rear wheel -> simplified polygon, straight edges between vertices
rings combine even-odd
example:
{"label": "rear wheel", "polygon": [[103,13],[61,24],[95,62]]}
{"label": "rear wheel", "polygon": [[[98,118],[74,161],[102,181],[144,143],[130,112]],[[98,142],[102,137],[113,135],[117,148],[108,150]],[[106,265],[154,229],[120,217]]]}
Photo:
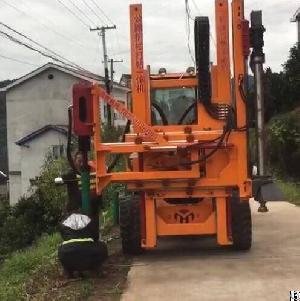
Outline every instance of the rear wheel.
{"label": "rear wheel", "polygon": [[233,248],[236,250],[240,250],[245,251],[250,249],[252,244],[252,228],[251,211],[250,206],[248,201],[242,201],[238,198],[233,197],[231,200],[231,208],[232,222],[231,224],[232,230]]}
{"label": "rear wheel", "polygon": [[141,232],[140,209],[140,196],[138,195],[132,194],[121,199],[119,203],[120,215],[120,227],[122,243],[122,247],[123,253],[132,255],[136,255],[140,254],[144,251],[141,246]]}

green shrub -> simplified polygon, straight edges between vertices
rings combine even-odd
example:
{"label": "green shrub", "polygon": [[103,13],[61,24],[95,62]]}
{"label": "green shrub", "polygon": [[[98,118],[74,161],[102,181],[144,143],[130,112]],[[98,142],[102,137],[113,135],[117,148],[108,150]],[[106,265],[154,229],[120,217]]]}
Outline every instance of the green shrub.
{"label": "green shrub", "polygon": [[120,139],[122,135],[124,130],[123,127],[109,127],[108,125],[104,124],[103,124],[101,128],[101,136],[102,142],[118,142]]}
{"label": "green shrub", "polygon": [[16,217],[12,215],[8,216],[0,230],[0,243],[1,247],[0,251],[2,254],[6,254],[24,247],[32,243],[32,242],[38,234],[39,230],[38,231],[39,225],[37,224],[29,223],[25,216]]}
{"label": "green shrub", "polygon": [[276,183],[278,183],[280,188],[284,194],[286,198],[286,200],[298,206],[300,206],[300,184],[298,183],[289,182],[283,181],[279,181]]}
{"label": "green shrub", "polygon": [[[116,142],[121,141],[123,133],[124,133],[124,128],[122,127],[115,127],[111,128],[107,125],[103,124],[102,127],[101,137],[103,142]],[[124,190],[125,186],[117,183],[118,184],[111,184],[104,189],[103,194],[103,198],[105,209],[108,209],[110,211],[113,200],[117,197],[120,192]],[[124,171],[125,167],[125,156],[120,156],[115,165],[113,169],[115,171]],[[117,155],[113,155],[109,154],[107,157],[107,166],[108,166],[113,162]]]}
{"label": "green shrub", "polygon": [[[47,156],[43,167],[40,176],[32,181],[30,196],[22,197],[16,205],[10,207],[7,201],[0,202],[0,256],[28,246],[41,235],[44,233],[52,233],[57,230],[57,226],[61,220],[64,213],[67,200],[67,194],[66,185],[58,186],[54,185],[54,178],[64,173],[68,168],[68,164],[65,158],[61,158],[57,160],[53,159],[51,156]],[[103,198],[105,205],[105,209],[108,210],[112,201],[125,186],[118,184],[108,185],[103,194]],[[104,141],[118,141],[123,130],[120,128],[109,129],[104,126],[102,134]],[[116,171],[124,168],[124,160],[121,159],[115,167]],[[107,161],[114,160],[112,156]]]}
{"label": "green shrub", "polygon": [[278,170],[282,177],[287,177],[300,178],[300,109],[295,110],[295,111],[280,115],[277,116],[272,119],[268,127],[268,143],[269,164],[273,167]]}
{"label": "green shrub", "polygon": [[8,216],[10,215],[11,209],[9,205],[9,201],[8,200],[4,198],[0,198],[0,229],[3,225],[3,224]]}
{"label": "green shrub", "polygon": [[48,157],[45,162],[40,176],[36,179],[32,185],[32,194],[28,197],[22,197],[17,204],[10,208],[7,204],[1,205],[0,210],[1,223],[0,224],[0,254],[6,254],[25,247],[29,245],[38,237],[43,233],[51,233],[56,231],[58,224],[62,217],[67,197],[65,186],[54,186],[54,178],[62,173],[66,168],[66,162],[64,159],[54,160]]}

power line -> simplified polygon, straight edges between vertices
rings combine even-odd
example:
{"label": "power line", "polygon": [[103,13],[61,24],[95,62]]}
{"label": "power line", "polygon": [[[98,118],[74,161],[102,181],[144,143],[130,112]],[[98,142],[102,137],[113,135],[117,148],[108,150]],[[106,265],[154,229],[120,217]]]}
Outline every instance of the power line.
{"label": "power line", "polygon": [[[63,39],[78,45],[82,47],[86,47],[84,45],[80,43],[76,40],[72,39],[68,36],[65,35],[60,32],[57,31],[51,27],[48,26],[42,22],[38,21],[40,20],[36,18],[27,13],[19,8],[4,0],[0,0],[8,6],[22,14],[23,14],[32,19],[36,22],[40,24],[45,28],[57,35],[63,38]],[[48,22],[53,24],[48,18],[47,22]],[[26,6],[28,7],[27,4]]]}
{"label": "power line", "polygon": [[70,65],[57,58],[45,53],[42,51],[38,49],[37,49],[30,45],[19,40],[12,36],[7,33],[4,32],[0,30],[0,34],[6,38],[12,41],[13,42],[23,46],[44,56],[52,59],[65,65],[71,66]]}
{"label": "power line", "polygon": [[113,25],[114,25],[114,23],[106,14],[96,2],[95,0],[91,0],[94,4],[100,11],[105,18]]}
{"label": "power line", "polygon": [[23,64],[34,66],[35,66],[35,67],[39,65],[35,64],[34,64],[27,62],[17,59],[10,57],[0,54],[0,57],[5,59],[9,60]]}
{"label": "power line", "polygon": [[95,11],[88,3],[86,0],[81,0],[89,9],[94,15],[96,18],[100,20],[100,22],[104,24],[104,21],[103,20]]}
{"label": "power line", "polygon": [[[191,57],[193,62],[195,63],[195,60],[191,50],[190,43],[190,20],[193,21],[195,21],[195,17],[194,19],[191,14],[191,10],[189,5],[188,0],[185,0],[186,19],[187,28],[188,44],[189,53]],[[209,34],[211,38],[215,49],[217,48],[216,41],[210,30]],[[195,2],[194,0],[191,0],[198,11],[198,12],[201,17],[201,13],[199,8]]]}
{"label": "power line", "polygon": [[185,7],[186,15],[189,20],[195,21],[195,18],[192,17],[191,12],[191,11],[188,0],[185,0]]}
{"label": "power line", "polygon": [[[62,64],[70,67],[74,69],[79,69],[76,67],[73,66],[75,65],[72,65],[58,58],[46,53],[43,51],[39,49],[37,49],[31,45],[27,43],[23,42],[7,33],[0,30],[0,34],[11,41],[18,44],[23,46],[42,55],[51,59]],[[90,72],[80,67],[81,68],[78,70]]]}
{"label": "power line", "polygon": [[188,0],[185,0],[185,5],[186,19],[186,23],[187,41],[187,46],[189,54],[194,65],[196,65],[195,58],[192,52],[190,44],[190,20],[195,20],[191,17],[189,5],[188,2]]}
{"label": "power line", "polygon": [[57,0],[65,9],[77,19],[85,26],[88,28],[90,28],[90,26],[83,20],[82,20],[80,16],[79,16],[75,13],[67,6],[60,0]]}
{"label": "power line", "polygon": [[38,46],[49,52],[58,57],[62,59],[63,60],[67,61],[71,65],[75,66],[79,69],[83,69],[80,66],[73,62],[67,59],[66,59],[62,56],[48,48],[37,42],[32,39],[24,34],[16,30],[4,23],[0,21],[0,25],[1,25],[26,39]]}
{"label": "power line", "polygon": [[[33,18],[38,23],[47,28],[51,31],[57,35],[70,42],[86,49],[86,44],[84,44],[77,40],[77,38],[70,36],[69,33],[66,33],[66,35],[52,28],[58,25],[55,23],[49,18],[44,14],[42,17],[44,20],[44,22],[41,22],[40,19],[37,18],[27,14],[28,16]],[[31,8],[26,2],[24,3],[25,0],[21,0],[23,6],[24,6],[29,12]],[[48,23],[50,26],[51,24],[51,27],[47,26]],[[46,25],[45,22],[47,23]]]}
{"label": "power line", "polygon": [[68,0],[73,6],[74,7],[85,17],[90,21],[92,25],[95,25],[94,21],[79,7],[76,3],[71,0]]}

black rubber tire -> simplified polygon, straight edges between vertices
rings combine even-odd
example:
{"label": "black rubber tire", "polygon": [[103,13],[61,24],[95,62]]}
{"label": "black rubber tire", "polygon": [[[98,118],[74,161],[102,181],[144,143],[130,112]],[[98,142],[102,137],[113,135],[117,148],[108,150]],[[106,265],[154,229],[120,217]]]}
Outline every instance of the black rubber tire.
{"label": "black rubber tire", "polygon": [[231,198],[231,213],[232,221],[231,225],[232,229],[233,249],[241,251],[246,251],[250,249],[252,245],[252,226],[251,211],[249,201],[240,201],[239,198]]}
{"label": "black rubber tire", "polygon": [[143,248],[141,246],[141,232],[140,209],[140,195],[136,194],[132,194],[119,200],[120,228],[122,244],[122,249],[124,254],[135,255],[141,254],[143,252]]}

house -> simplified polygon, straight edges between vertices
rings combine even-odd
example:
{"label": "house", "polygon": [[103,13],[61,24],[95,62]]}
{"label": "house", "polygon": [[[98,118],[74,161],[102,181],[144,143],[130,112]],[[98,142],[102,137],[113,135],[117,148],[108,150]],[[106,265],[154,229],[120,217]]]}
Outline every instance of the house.
{"label": "house", "polygon": [[[38,176],[46,155],[50,152],[54,156],[59,156],[65,153],[67,137],[67,130],[68,118],[67,109],[72,100],[72,88],[75,83],[82,82],[89,82],[104,85],[104,78],[94,74],[82,72],[51,63],[49,63],[12,82],[0,91],[6,93],[7,146],[8,154],[9,200],[11,204],[16,203],[22,195],[26,195],[30,186],[30,180]],[[125,103],[128,89],[116,83],[114,86],[113,94],[116,98]],[[122,119],[118,119],[114,121],[114,125],[124,125],[127,121]],[[101,117],[103,121],[105,117],[105,106],[101,102]]]}
{"label": "house", "polygon": [[[4,197],[6,199],[8,192],[8,178],[6,174],[0,170],[0,197],[2,197]],[[1,198],[0,199],[1,202]]]}
{"label": "house", "polygon": [[129,88],[131,88],[131,74],[122,74],[122,76],[121,76],[119,84],[122,86]]}
{"label": "house", "polygon": [[295,22],[297,23],[298,31],[298,43],[300,43],[300,8],[298,8],[298,9],[293,16],[291,20],[291,22]]}
{"label": "house", "polygon": [[[5,92],[0,92],[0,196],[7,196],[8,191],[7,188],[7,181],[8,179],[6,175],[8,172],[7,151],[7,137],[6,132],[7,134],[6,123],[6,97]],[[7,80],[0,82],[0,89],[3,88],[11,83],[13,81]]]}

